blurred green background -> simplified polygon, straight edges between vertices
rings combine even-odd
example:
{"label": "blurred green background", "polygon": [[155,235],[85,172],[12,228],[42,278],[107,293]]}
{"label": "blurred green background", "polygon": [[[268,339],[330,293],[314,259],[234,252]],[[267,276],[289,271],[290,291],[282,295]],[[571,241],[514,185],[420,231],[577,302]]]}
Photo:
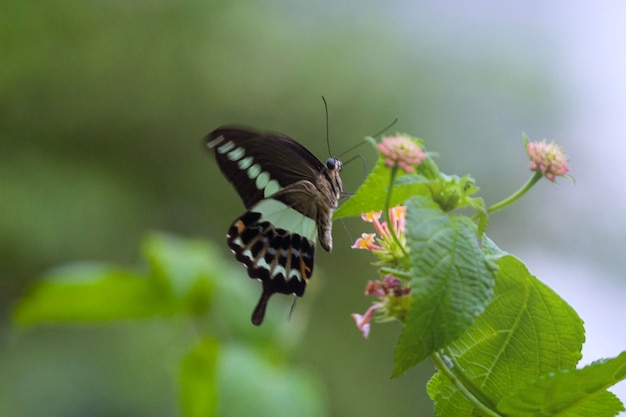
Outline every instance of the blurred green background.
{"label": "blurred green background", "polygon": [[[230,223],[242,210],[242,204],[201,145],[202,136],[223,123],[239,123],[284,132],[300,141],[323,160],[328,156],[322,95],[329,101],[330,147],[335,155],[399,117],[394,129],[425,138],[427,149],[438,152],[440,169],[451,174],[473,174],[487,202],[494,202],[516,189],[528,176],[520,132],[525,131],[534,141],[547,137],[562,144],[571,157],[577,187],[542,185],[519,205],[493,218],[487,233],[504,248],[531,259],[530,268],[559,291],[569,289],[576,308],[585,308],[593,286],[624,290],[619,280],[624,262],[624,190],[617,178],[623,139],[624,96],[626,89],[622,23],[626,14],[620,2],[601,3],[592,12],[582,5],[545,6],[539,1],[504,5],[483,1],[461,6],[450,2],[328,2],[275,1],[263,2],[178,1],[138,2],[61,0],[49,2],[6,0],[0,6],[0,412],[10,416],[177,416],[176,365],[190,340],[175,320],[49,327],[18,331],[8,325],[13,304],[42,273],[53,266],[77,260],[92,260],[134,265],[139,258],[138,242],[147,231],[159,230],[187,237],[204,237],[218,242],[231,260],[223,238]],[[335,225],[333,254],[319,253],[314,278],[294,314],[310,314],[296,353],[293,365],[315,372],[324,384],[332,416],[433,415],[423,386],[434,370],[428,362],[398,379],[389,380],[398,325],[374,325],[369,341],[361,338],[349,314],[364,311],[371,301],[362,296],[366,281],[376,275],[368,255],[348,247],[367,226],[352,220]],[[346,189],[355,191],[364,175],[359,162],[347,165],[342,173]],[[567,268],[592,271],[595,285],[575,284]],[[377,156],[364,146],[344,159],[360,152],[371,168]],[[224,276],[255,288],[258,284],[242,276]],[[581,256],[593,259],[586,267],[575,266]],[[593,142],[604,146],[604,154],[588,149]],[[241,305],[241,315],[249,316],[253,305]],[[600,347],[605,333],[591,331]],[[598,174],[599,163],[616,174]],[[602,355],[616,354],[621,348],[616,344]],[[598,304],[613,305],[601,293]],[[554,282],[539,271],[555,273]],[[622,309],[600,313],[624,315]]]}

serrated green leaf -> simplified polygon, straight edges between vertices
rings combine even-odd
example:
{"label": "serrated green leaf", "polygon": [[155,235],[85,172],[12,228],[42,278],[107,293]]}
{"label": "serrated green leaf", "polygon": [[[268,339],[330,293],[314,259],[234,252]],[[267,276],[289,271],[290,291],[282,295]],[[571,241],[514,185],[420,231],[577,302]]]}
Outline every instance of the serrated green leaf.
{"label": "serrated green leaf", "polygon": [[473,406],[462,394],[456,387],[443,377],[441,373],[435,373],[427,384],[427,391],[429,396],[435,404],[435,409],[438,417],[474,417],[475,410]]}
{"label": "serrated green leaf", "polygon": [[81,263],[54,270],[41,281],[35,284],[26,296],[22,298],[15,308],[13,318],[16,323],[22,325],[76,321],[96,321],[147,317],[171,312],[173,307],[167,294],[144,277],[129,270],[107,265]]}
{"label": "serrated green leaf", "polygon": [[[379,159],[375,167],[354,195],[340,206],[335,212],[333,216],[334,220],[344,217],[355,216],[365,213],[385,209],[386,197],[392,173],[392,169],[386,165],[383,159]],[[426,183],[415,183],[394,186],[389,205],[392,207],[402,204],[410,197],[414,195],[424,194],[428,192],[428,188]],[[407,174],[401,170],[397,170],[396,178],[399,179]]]}
{"label": "serrated green leaf", "polygon": [[[615,358],[595,362],[581,369],[562,370],[543,375],[536,380],[522,387],[513,394],[506,397],[498,404],[498,410],[511,416],[569,416],[580,415],[582,407],[591,415],[595,417],[604,416],[613,416],[625,409],[619,400],[607,402],[607,388],[626,378],[626,351]],[[611,403],[611,407],[606,406]]]}
{"label": "serrated green leaf", "polygon": [[601,391],[592,399],[588,401],[579,403],[576,407],[562,412],[558,414],[558,417],[587,417],[591,416],[596,417],[612,417],[616,415],[621,411],[624,411],[624,407],[622,401],[611,392],[607,391]]}
{"label": "serrated green leaf", "polygon": [[184,358],[181,365],[180,400],[184,417],[210,417],[216,415],[217,405],[217,386],[216,377],[217,373],[218,345],[214,339],[209,338],[205,338],[192,349]]}
{"label": "serrated green leaf", "polygon": [[426,389],[429,396],[430,396],[433,401],[440,392],[440,375],[439,373],[435,373],[428,382],[426,386]]}
{"label": "serrated green leaf", "polygon": [[[555,293],[529,273],[524,264],[513,256],[507,255],[496,260],[498,270],[493,300],[485,311],[464,334],[445,348],[446,355],[452,362],[451,370],[464,385],[493,409],[500,400],[539,376],[560,370],[574,368],[580,358],[584,334],[582,321],[571,307]],[[439,393],[435,397],[435,406],[439,416],[451,415],[443,412],[449,408],[448,400],[453,397],[456,407],[469,408],[473,407],[445,375],[440,375]],[[498,255],[500,251],[485,238],[486,252]]]}
{"label": "serrated green leaf", "polygon": [[504,257],[510,255],[501,249],[487,236],[484,233],[482,236],[482,249],[484,254],[493,262],[494,262]]}
{"label": "serrated green leaf", "polygon": [[411,275],[411,305],[404,327],[397,343],[393,376],[399,375],[457,337],[468,328],[487,306],[491,298],[496,268],[483,254],[475,225],[466,217],[446,214],[433,200],[418,196],[407,200],[407,241],[410,249]]}

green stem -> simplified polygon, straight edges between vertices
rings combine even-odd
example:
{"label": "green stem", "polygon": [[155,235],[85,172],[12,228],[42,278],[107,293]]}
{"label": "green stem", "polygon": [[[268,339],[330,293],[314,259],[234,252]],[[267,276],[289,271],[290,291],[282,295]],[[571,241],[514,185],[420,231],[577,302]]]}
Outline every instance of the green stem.
{"label": "green stem", "polygon": [[394,180],[397,174],[397,166],[394,165],[392,168],[390,179],[388,186],[385,204],[385,208],[383,214],[384,214],[384,218],[388,225],[390,224],[389,209]]}
{"label": "green stem", "polygon": [[453,368],[449,367],[440,352],[435,352],[431,357],[439,371],[443,373],[448,378],[467,400],[483,413],[482,415],[489,417],[503,417],[483,402],[479,400],[463,382],[463,377],[455,372],[458,368],[458,367]]}
{"label": "green stem", "polygon": [[487,209],[487,213],[492,213],[501,209],[511,204],[520,198],[534,186],[543,176],[543,174],[539,172],[535,172],[533,176],[518,190],[513,194],[505,199],[493,205]]}
{"label": "green stem", "polygon": [[383,274],[390,274],[398,278],[400,278],[408,281],[413,277],[407,272],[388,267],[381,267],[380,270]]}
{"label": "green stem", "polygon": [[393,187],[394,180],[397,174],[398,166],[394,165],[392,169],[390,180],[388,187],[385,205],[384,216],[385,220],[387,223],[389,231],[393,239],[402,252],[404,256],[408,256],[408,254],[405,250],[398,237],[396,232],[395,227],[392,227],[389,214],[389,209]]}

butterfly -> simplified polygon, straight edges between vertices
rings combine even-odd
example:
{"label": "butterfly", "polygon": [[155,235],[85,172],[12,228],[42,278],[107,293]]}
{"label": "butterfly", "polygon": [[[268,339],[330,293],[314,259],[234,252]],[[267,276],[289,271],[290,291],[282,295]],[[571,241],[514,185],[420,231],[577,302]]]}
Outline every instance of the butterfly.
{"label": "butterfly", "polygon": [[232,223],[227,234],[227,243],[238,261],[244,264],[250,278],[259,280],[262,284],[262,292],[251,318],[253,325],[260,325],[264,318],[268,300],[274,293],[303,295],[313,271],[316,241],[329,253],[332,248],[332,214],[337,207],[342,190],[342,183],[339,173],[343,167],[341,161],[331,157],[324,164],[302,145],[284,134],[272,132],[261,132],[248,128],[236,126],[222,126],[209,133],[205,139],[206,146],[213,151],[218,165],[224,175],[233,185],[243,201],[246,211]]}

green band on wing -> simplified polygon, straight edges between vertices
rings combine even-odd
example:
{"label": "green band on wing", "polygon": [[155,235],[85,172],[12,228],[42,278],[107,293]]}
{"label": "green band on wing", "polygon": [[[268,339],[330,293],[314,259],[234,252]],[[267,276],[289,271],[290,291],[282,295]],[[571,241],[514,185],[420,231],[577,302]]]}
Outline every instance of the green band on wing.
{"label": "green band on wing", "polygon": [[242,147],[238,147],[228,152],[227,157],[232,161],[236,161],[240,159],[245,155],[245,151]]}
{"label": "green band on wing", "polygon": [[271,179],[265,187],[264,190],[264,197],[266,198],[272,195],[281,189],[280,185],[277,180]]}
{"label": "green band on wing", "polygon": [[262,190],[264,190],[266,186],[267,186],[270,180],[270,175],[266,172],[262,172],[257,176],[256,181],[256,185],[257,189]]}
{"label": "green band on wing", "polygon": [[247,169],[247,173],[248,177],[252,180],[256,179],[256,178],[261,172],[261,167],[259,164],[255,164],[253,165]]}
{"label": "green band on wing", "polygon": [[249,168],[252,164],[254,160],[253,159],[251,156],[248,156],[238,161],[238,167],[243,170],[245,170]]}
{"label": "green band on wing", "polygon": [[250,210],[256,212],[261,213],[261,217],[260,221],[268,221],[276,228],[280,228],[292,233],[298,234],[315,243],[317,239],[317,226],[315,221],[281,202],[270,198],[261,201]]}
{"label": "green band on wing", "polygon": [[217,148],[218,153],[223,154],[229,151],[235,147],[235,144],[231,141],[229,141],[222,145]]}

